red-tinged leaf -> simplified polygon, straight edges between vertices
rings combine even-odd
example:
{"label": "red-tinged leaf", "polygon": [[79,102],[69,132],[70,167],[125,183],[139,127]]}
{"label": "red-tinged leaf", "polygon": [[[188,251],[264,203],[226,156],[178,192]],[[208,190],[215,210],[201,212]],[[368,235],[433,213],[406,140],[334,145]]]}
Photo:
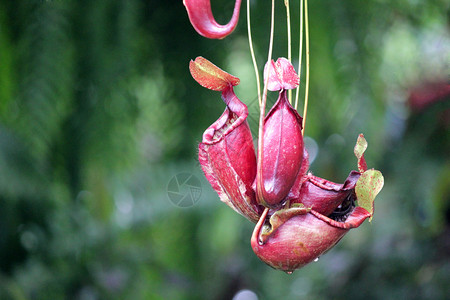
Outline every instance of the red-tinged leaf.
{"label": "red-tinged leaf", "polygon": [[354,153],[357,158],[358,162],[358,168],[361,173],[365,172],[367,169],[367,165],[364,157],[364,153],[367,148],[368,144],[366,140],[365,139],[363,134],[359,134],[356,144],[354,148]]}
{"label": "red-tinged leaf", "polygon": [[231,33],[235,28],[238,22],[241,2],[241,0],[236,0],[234,9],[232,17],[230,21],[225,25],[218,24],[215,19],[213,15],[211,7],[210,0],[183,0],[183,4],[184,4],[187,10],[190,21],[196,31],[201,35],[208,38],[215,39],[221,39],[225,37]]}
{"label": "red-tinged leaf", "polygon": [[223,91],[230,86],[235,86],[239,84],[240,80],[236,77],[224,71],[212,63],[208,60],[202,57],[197,57],[194,61],[190,61],[189,67],[192,77],[202,86],[208,89],[216,91]]}
{"label": "red-tinged leaf", "polygon": [[372,169],[363,173],[360,177],[356,184],[355,190],[358,202],[358,206],[362,207],[369,212],[371,216],[369,220],[370,222],[372,218],[374,211],[374,200],[377,195],[381,190],[384,184],[384,179],[380,171]]}

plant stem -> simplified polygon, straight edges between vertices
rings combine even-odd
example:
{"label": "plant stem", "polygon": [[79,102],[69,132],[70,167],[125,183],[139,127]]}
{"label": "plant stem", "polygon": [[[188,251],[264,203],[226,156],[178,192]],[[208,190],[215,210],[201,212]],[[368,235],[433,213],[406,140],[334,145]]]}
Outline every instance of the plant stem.
{"label": "plant stem", "polygon": [[247,21],[248,37],[251,56],[256,78],[257,90],[259,107],[260,105],[260,108],[262,103],[261,94],[260,79],[257,64],[253,47],[252,36],[251,32],[250,11],[250,0],[247,0]]}
{"label": "plant stem", "polygon": [[[291,32],[290,19],[290,15],[289,0],[284,0],[284,3],[286,7],[287,24],[287,28],[288,46],[288,58],[289,62],[292,62],[292,55],[291,50],[292,46],[291,41]],[[289,90],[288,93],[288,97],[289,103],[293,104],[292,103],[292,90]]]}
{"label": "plant stem", "polygon": [[308,99],[309,87],[309,78],[310,74],[309,71],[310,67],[309,46],[309,35],[308,14],[308,7],[307,0],[304,0],[305,6],[305,33],[306,55],[306,77],[305,94],[305,98],[303,115],[302,134],[304,136],[306,118],[307,116]]}
{"label": "plant stem", "polygon": [[256,184],[257,190],[257,197],[259,198],[262,194],[261,186],[262,182],[263,158],[264,136],[264,124],[265,110],[267,99],[268,85],[269,77],[271,66],[272,52],[273,48],[274,26],[274,12],[275,8],[274,1],[276,0],[272,0],[271,16],[270,39],[269,44],[269,48],[267,62],[267,74],[264,85],[262,103],[260,109],[260,113],[258,139],[257,174],[257,180]]}
{"label": "plant stem", "polygon": [[[302,64],[302,59],[303,39],[303,0],[300,0],[300,25],[299,48],[299,56],[298,72],[299,78],[301,78]],[[296,89],[296,97],[295,104],[294,108],[297,109],[298,105],[300,86],[300,84]]]}

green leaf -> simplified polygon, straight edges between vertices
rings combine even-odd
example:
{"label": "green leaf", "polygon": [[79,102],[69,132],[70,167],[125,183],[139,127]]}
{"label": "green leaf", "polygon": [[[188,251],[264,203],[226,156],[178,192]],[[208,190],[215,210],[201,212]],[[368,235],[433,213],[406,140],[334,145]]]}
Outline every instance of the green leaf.
{"label": "green leaf", "polygon": [[358,205],[367,210],[371,215],[369,222],[372,219],[374,210],[374,200],[377,195],[381,190],[384,184],[384,179],[381,172],[377,170],[372,169],[363,173],[358,180],[356,184],[355,190],[357,197],[358,201]]}
{"label": "green leaf", "polygon": [[368,146],[368,144],[362,133],[358,137],[356,144],[354,148],[354,153],[357,158],[358,162],[358,168],[360,172],[365,172],[367,169],[367,165],[364,157],[364,153]]}

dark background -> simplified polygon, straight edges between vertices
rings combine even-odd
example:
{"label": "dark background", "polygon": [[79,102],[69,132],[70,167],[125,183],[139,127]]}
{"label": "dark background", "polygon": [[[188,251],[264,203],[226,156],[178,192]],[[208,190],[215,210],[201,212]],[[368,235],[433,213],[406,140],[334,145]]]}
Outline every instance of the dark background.
{"label": "dark background", "polygon": [[[316,175],[341,183],[357,164],[352,150],[358,134],[364,133],[369,145],[366,155],[368,165],[382,171],[386,185],[376,200],[374,220],[349,233],[335,248],[315,262],[289,275],[269,268],[254,255],[249,244],[253,225],[221,202],[204,177],[197,162],[197,147],[203,132],[225,109],[218,93],[201,88],[189,75],[188,62],[202,55],[242,80],[235,93],[249,106],[252,131],[257,133],[257,105],[254,75],[246,37],[245,0],[237,30],[225,40],[208,40],[198,35],[190,24],[181,1],[104,0],[18,1],[1,0],[0,9],[0,299],[233,299],[260,299],[445,299],[450,293],[450,226],[450,109],[448,93],[450,54],[449,3],[444,0],[310,1],[311,81],[306,132],[308,147],[317,154],[310,167]],[[269,35],[270,1],[252,1],[253,37],[260,71],[266,58]],[[287,55],[286,21],[283,1],[277,1],[274,58]],[[214,0],[212,4],[216,19],[223,24],[230,18],[234,1]],[[298,59],[298,1],[291,1],[294,61]],[[174,196],[193,195],[184,202]],[[185,177],[192,186],[180,185]]]}

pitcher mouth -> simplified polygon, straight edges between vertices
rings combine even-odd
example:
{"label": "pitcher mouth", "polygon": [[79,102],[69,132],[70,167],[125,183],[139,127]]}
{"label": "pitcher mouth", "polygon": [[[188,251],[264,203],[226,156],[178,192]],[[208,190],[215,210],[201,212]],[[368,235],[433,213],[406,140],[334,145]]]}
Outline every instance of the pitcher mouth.
{"label": "pitcher mouth", "polygon": [[248,110],[246,105],[240,101],[234,93],[232,86],[230,86],[222,91],[222,98],[227,106],[225,110],[221,116],[210,126],[206,129],[203,135],[202,143],[209,145],[215,144],[223,140],[224,136],[230,135],[243,124],[248,127],[246,119],[248,115]]}
{"label": "pitcher mouth", "polygon": [[350,215],[351,215],[353,211],[356,206],[356,195],[353,190],[353,192],[349,193],[348,195],[342,202],[328,217],[329,218],[338,222],[345,222]]}
{"label": "pitcher mouth", "polygon": [[229,130],[232,126],[237,120],[239,118],[238,115],[231,111],[228,111],[227,117],[223,119],[225,120],[219,120],[222,121],[218,124],[222,123],[220,127],[215,130],[212,138],[212,142],[218,142],[225,135],[229,132]]}
{"label": "pitcher mouth", "polygon": [[239,125],[244,121],[236,114],[236,113],[232,111],[227,107],[221,116],[209,127],[205,131],[203,135],[203,143],[210,145],[220,142],[223,138]]}

